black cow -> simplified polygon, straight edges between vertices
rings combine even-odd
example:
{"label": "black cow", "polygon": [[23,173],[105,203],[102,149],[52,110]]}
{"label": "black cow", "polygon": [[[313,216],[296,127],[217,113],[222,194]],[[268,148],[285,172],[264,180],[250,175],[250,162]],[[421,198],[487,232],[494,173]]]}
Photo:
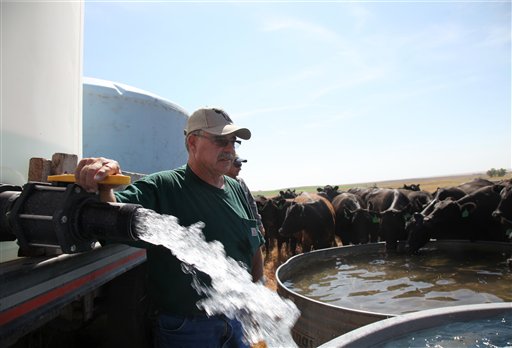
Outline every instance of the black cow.
{"label": "black cow", "polygon": [[356,188],[350,188],[347,192],[354,194],[360,197],[364,203],[364,207],[367,208],[366,203],[367,205],[367,199],[368,195],[377,190],[381,190],[380,189],[376,187],[364,188],[354,187]]}
{"label": "black cow", "polygon": [[[326,199],[315,194],[302,193],[294,199],[291,205],[287,208],[285,219],[279,232],[283,237],[287,237],[295,236],[298,240],[303,252],[308,252],[313,249],[320,249],[335,246],[335,237],[334,233],[335,227],[335,217],[334,210],[331,203]],[[291,250],[292,254],[295,254],[295,250]]]}
{"label": "black cow", "polygon": [[[410,244],[411,235],[414,235],[412,243],[414,245],[409,245],[408,248],[414,251],[425,244],[433,233],[431,230],[431,224],[423,224],[424,217],[429,215],[437,208],[442,209],[442,207],[449,203],[439,203],[446,200],[455,201],[467,195],[466,192],[456,185],[451,187],[445,187],[439,188],[434,192],[433,197],[429,204],[426,205],[421,212],[415,212],[410,220],[406,222],[406,233]],[[456,226],[450,226],[449,221],[441,227],[447,231],[437,231],[442,235],[449,235],[453,230],[457,228]],[[418,228],[421,232],[412,232]],[[465,184],[463,185],[467,186],[469,185]]]}
{"label": "black cow", "polygon": [[317,194],[327,199],[332,202],[333,199],[342,192],[337,189],[340,187],[336,186],[326,185],[327,186],[317,188]]}
{"label": "black cow", "polygon": [[497,219],[500,223],[502,227],[502,230],[508,238],[508,239],[512,241],[512,180],[510,183],[506,183],[506,186],[501,190],[500,195],[500,201],[496,209],[492,214],[493,218]]}
{"label": "black cow", "polygon": [[[258,212],[261,218],[261,213],[265,206],[269,200],[267,197],[260,195],[255,195],[254,198],[257,208]],[[269,249],[269,238],[267,230],[266,232],[266,228],[265,224],[262,218],[262,222],[265,229],[265,243],[267,253]]]}
{"label": "black cow", "polygon": [[471,181],[455,186],[449,187],[439,188],[434,192],[432,200],[422,213],[425,216],[431,213],[435,205],[439,202],[448,199],[457,200],[481,188],[494,185],[494,182],[484,179],[478,178]]}
{"label": "black cow", "polygon": [[404,184],[402,189],[406,190],[415,191],[420,191],[420,184],[412,184],[410,185]]}
{"label": "black cow", "polygon": [[267,197],[260,195],[255,195],[254,198],[259,214],[261,210],[265,205],[268,201],[269,200]]}
{"label": "black cow", "polygon": [[378,226],[379,221],[378,216],[374,213],[364,209],[365,204],[360,197],[352,193],[345,192],[334,197],[332,204],[335,211],[335,234],[340,238],[343,245],[353,244],[368,243],[368,241],[374,242],[378,241]]}
{"label": "black cow", "polygon": [[[433,198],[432,194],[426,191],[418,190],[402,189],[398,189],[406,195],[410,202],[411,208],[411,212],[420,212],[431,202]],[[418,187],[419,189],[419,184]]]}
{"label": "black cow", "polygon": [[367,209],[360,209],[352,213],[352,236],[358,237],[359,239],[354,241],[354,243],[363,243],[363,244],[368,242],[375,243],[379,241],[379,237],[380,219],[378,213],[376,213]]}
{"label": "black cow", "polygon": [[431,212],[427,215],[420,213],[416,213],[406,227],[408,235],[408,248],[410,252],[415,252],[424,245],[432,238],[439,239],[459,239],[501,241],[506,241],[505,235],[501,232],[498,224],[492,217],[492,213],[498,205],[500,200],[499,192],[503,187],[499,185],[493,185],[491,186],[485,186],[457,200],[449,198],[445,200],[437,202]]}
{"label": "black cow", "polygon": [[407,235],[405,231],[405,224],[411,213],[411,205],[409,200],[403,192],[397,189],[375,189],[367,195],[367,206],[369,210],[380,213],[380,220],[379,235],[381,241],[386,241],[386,250],[396,250],[399,240],[407,241]]}
{"label": "black cow", "polygon": [[293,200],[281,198],[281,196],[277,196],[269,199],[259,208],[259,211],[265,231],[265,243],[267,252],[269,252],[272,245],[276,242],[279,252],[281,249],[283,244],[286,242],[290,244],[289,238],[282,237],[278,232],[283,223],[287,207],[290,206]]}
{"label": "black cow", "polygon": [[447,199],[457,200],[465,196],[467,193],[458,187],[447,187],[445,188],[439,188],[434,192],[433,197],[429,204],[426,206],[424,208],[421,212],[424,216],[426,216],[431,213],[434,208],[436,204]]}
{"label": "black cow", "polygon": [[286,189],[285,191],[281,190],[279,193],[279,197],[281,198],[288,199],[292,199],[298,196],[298,195],[295,190],[296,189]]}
{"label": "black cow", "polygon": [[493,186],[495,183],[491,181],[485,179],[479,178],[477,178],[470,181],[459,185],[457,186],[467,194],[469,194],[478,190],[484,187],[491,186]]}

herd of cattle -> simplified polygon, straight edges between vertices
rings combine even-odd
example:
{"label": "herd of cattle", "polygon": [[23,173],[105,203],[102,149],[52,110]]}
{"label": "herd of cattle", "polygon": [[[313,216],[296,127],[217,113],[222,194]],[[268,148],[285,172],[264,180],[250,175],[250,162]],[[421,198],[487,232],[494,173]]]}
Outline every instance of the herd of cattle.
{"label": "herd of cattle", "polygon": [[306,193],[296,194],[293,190],[281,191],[279,196],[268,198],[261,196],[255,197],[265,230],[267,251],[275,241],[280,251],[285,242],[290,254],[296,254],[298,246],[302,252],[336,246],[336,235],[343,245],[385,241],[387,250],[396,250],[404,245],[407,252],[416,252],[431,239],[449,239],[512,242],[512,179],[496,182],[483,179],[476,179],[458,186],[439,188],[433,194],[419,189],[419,185],[405,185],[401,189],[379,188],[352,188],[345,192],[340,191],[337,186],[327,186],[317,189],[318,193]]}

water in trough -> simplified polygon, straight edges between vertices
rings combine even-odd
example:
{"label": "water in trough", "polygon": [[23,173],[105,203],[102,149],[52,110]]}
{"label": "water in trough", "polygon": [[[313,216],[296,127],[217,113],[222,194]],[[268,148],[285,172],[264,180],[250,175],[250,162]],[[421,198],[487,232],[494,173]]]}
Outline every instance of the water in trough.
{"label": "water in trough", "polygon": [[390,254],[383,252],[344,255],[319,260],[284,281],[285,286],[292,291],[318,301],[341,307],[380,313],[385,313],[398,315],[421,310],[450,306],[481,303],[504,302],[512,302],[512,272],[507,264],[512,248],[499,253],[494,249],[469,244],[460,249],[454,248],[447,251],[434,246],[424,248],[419,255]]}
{"label": "water in trough", "polygon": [[512,347],[512,307],[508,313],[477,320],[467,321],[456,321],[444,325],[413,332],[382,344],[382,348],[411,347],[436,347],[440,348],[487,347],[491,348],[508,347]]}

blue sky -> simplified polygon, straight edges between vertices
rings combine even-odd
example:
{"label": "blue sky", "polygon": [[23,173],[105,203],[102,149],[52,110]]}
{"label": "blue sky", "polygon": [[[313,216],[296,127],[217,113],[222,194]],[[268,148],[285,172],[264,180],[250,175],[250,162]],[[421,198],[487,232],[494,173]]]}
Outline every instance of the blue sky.
{"label": "blue sky", "polygon": [[254,136],[238,149],[240,156],[248,159],[240,174],[252,190],[265,190],[311,185],[340,184],[466,173],[484,172],[491,168],[512,168],[511,132],[511,0],[505,1],[442,1],[292,2],[85,2],[83,75],[119,82],[156,94],[181,106],[190,113],[201,106],[221,106],[230,114],[236,123],[248,127]]}

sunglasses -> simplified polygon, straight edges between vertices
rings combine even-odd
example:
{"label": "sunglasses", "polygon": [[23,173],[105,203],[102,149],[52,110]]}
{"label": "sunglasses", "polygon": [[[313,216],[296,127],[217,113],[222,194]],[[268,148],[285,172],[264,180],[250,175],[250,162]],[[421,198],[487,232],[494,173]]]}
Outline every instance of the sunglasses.
{"label": "sunglasses", "polygon": [[235,149],[239,147],[242,141],[234,139],[230,139],[223,137],[218,136],[210,137],[200,134],[195,134],[196,136],[208,139],[209,140],[219,147],[225,147],[229,144],[232,144]]}

